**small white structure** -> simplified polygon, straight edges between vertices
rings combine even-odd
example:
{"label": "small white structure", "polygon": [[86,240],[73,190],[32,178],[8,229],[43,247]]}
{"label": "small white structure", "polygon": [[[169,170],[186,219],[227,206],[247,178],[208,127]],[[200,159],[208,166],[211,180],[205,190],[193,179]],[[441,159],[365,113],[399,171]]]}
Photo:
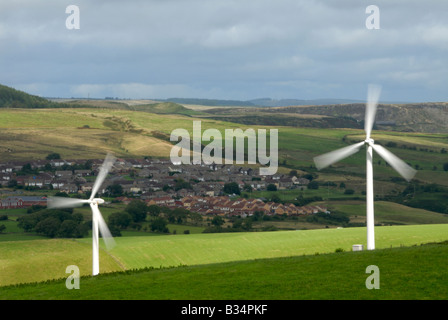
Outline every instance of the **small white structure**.
{"label": "small white structure", "polygon": [[363,245],[361,244],[356,244],[352,246],[352,251],[363,251]]}

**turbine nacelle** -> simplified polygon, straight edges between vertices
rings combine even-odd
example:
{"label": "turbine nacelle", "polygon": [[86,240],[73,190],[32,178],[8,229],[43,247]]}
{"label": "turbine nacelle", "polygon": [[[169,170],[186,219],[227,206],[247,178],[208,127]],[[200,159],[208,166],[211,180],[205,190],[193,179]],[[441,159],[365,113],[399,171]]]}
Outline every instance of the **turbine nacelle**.
{"label": "turbine nacelle", "polygon": [[99,198],[95,198],[90,201],[88,202],[92,204],[98,204],[96,205],[103,204],[106,202],[103,199]]}
{"label": "turbine nacelle", "polygon": [[374,140],[372,138],[368,138],[363,142],[368,146],[373,146],[374,144]]}

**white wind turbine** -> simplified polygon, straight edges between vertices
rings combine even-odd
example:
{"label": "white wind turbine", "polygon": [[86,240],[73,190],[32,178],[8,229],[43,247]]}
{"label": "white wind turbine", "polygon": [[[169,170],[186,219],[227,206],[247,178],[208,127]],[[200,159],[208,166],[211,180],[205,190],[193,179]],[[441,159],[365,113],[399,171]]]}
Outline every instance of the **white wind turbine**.
{"label": "white wind turbine", "polygon": [[369,87],[366,107],[364,128],[366,133],[366,139],[361,142],[315,157],[314,160],[317,169],[320,170],[359,151],[363,145],[367,145],[366,152],[366,199],[367,205],[366,209],[367,231],[367,250],[375,250],[374,221],[374,205],[373,182],[372,149],[376,151],[383,159],[409,182],[414,176],[417,170],[415,170],[382,146],[374,143],[374,139],[370,138],[375,116],[379,97],[381,90],[379,86],[370,85]]}
{"label": "white wind turbine", "polygon": [[99,274],[99,231],[100,231],[107,248],[110,249],[116,244],[99,210],[98,205],[104,203],[104,200],[100,198],[94,198],[99,189],[103,183],[108,173],[112,167],[116,159],[112,154],[108,154],[103,162],[96,180],[92,188],[91,196],[88,200],[59,197],[49,197],[47,204],[48,208],[67,208],[80,206],[86,203],[90,205],[92,212],[92,243],[93,241],[92,250],[92,263],[93,261],[92,273],[94,276]]}

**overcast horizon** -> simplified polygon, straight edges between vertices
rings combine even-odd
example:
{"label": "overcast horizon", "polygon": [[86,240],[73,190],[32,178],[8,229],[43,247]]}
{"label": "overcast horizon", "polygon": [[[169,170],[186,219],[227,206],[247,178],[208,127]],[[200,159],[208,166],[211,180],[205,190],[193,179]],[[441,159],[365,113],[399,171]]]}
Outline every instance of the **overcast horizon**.
{"label": "overcast horizon", "polygon": [[[245,0],[174,0],[90,1],[62,2],[58,0],[40,1],[20,0],[0,3],[0,83],[35,95],[64,98],[92,98],[147,99],[192,98],[231,100],[249,100],[268,97],[274,99],[342,99],[365,100],[368,84],[374,83],[382,86],[381,101],[420,102],[448,101],[448,2],[434,0],[422,1],[412,0],[380,1],[352,0],[329,1],[319,0]],[[68,29],[65,22],[70,15],[65,9],[71,4],[79,8],[79,29]],[[367,29],[366,21],[370,15],[365,9],[372,4],[379,8],[379,29]]]}

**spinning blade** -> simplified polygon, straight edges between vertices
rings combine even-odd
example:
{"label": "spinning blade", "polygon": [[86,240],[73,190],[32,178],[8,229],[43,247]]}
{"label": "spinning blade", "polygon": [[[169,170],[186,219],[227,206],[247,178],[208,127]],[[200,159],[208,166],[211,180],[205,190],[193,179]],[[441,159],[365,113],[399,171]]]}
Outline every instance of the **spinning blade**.
{"label": "spinning blade", "polygon": [[88,200],[76,199],[65,197],[49,197],[47,200],[47,207],[50,208],[67,208],[78,207],[85,203],[86,203],[90,202]]}
{"label": "spinning blade", "polygon": [[365,116],[365,122],[364,127],[366,134],[366,139],[370,139],[371,132],[375,118],[377,107],[378,102],[381,91],[381,87],[379,86],[373,85],[369,85]]}
{"label": "spinning blade", "polygon": [[314,160],[317,169],[320,170],[349,156],[359,151],[362,146],[364,145],[364,141],[356,144],[332,151],[322,155],[315,157]]}
{"label": "spinning blade", "polygon": [[409,181],[413,178],[417,171],[411,167],[392,153],[380,145],[373,144],[372,146],[375,151],[391,166],[401,175],[408,181]]}
{"label": "spinning blade", "polygon": [[90,199],[91,200],[93,199],[104,181],[108,173],[112,167],[116,159],[113,155],[109,154],[108,153],[101,167],[97,178],[92,188]]}

